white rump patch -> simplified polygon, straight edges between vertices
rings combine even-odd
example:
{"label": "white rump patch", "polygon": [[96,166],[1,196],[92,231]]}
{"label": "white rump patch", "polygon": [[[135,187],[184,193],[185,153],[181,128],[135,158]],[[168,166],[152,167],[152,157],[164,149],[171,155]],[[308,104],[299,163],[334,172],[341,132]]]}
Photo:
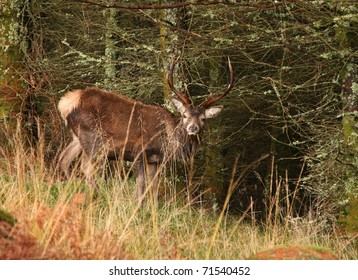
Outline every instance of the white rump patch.
{"label": "white rump patch", "polygon": [[74,90],[76,91],[71,91],[65,94],[60,100],[58,104],[58,109],[66,125],[67,125],[67,116],[80,105],[80,101],[82,94],[82,90]]}

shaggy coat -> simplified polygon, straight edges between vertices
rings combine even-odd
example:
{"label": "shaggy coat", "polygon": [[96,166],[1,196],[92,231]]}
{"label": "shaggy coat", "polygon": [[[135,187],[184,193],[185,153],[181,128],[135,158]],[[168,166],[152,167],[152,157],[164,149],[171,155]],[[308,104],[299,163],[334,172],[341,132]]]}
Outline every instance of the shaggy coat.
{"label": "shaggy coat", "polygon": [[67,125],[71,129],[73,136],[73,140],[60,155],[60,166],[66,176],[70,177],[70,163],[83,152],[81,168],[89,182],[95,186],[93,178],[94,172],[94,165],[98,160],[102,156],[134,162],[137,175],[136,183],[139,191],[139,196],[143,196],[146,170],[149,174],[153,179],[157,170],[157,165],[168,159],[176,159],[185,160],[195,153],[199,143],[205,119],[214,117],[220,113],[222,106],[213,106],[209,108],[184,104],[176,99],[172,99],[173,104],[180,113],[179,117],[160,106],[154,105],[147,105],[124,96],[107,92],[97,88],[89,88],[82,90],[70,91],[62,97],[58,105],[59,112]]}

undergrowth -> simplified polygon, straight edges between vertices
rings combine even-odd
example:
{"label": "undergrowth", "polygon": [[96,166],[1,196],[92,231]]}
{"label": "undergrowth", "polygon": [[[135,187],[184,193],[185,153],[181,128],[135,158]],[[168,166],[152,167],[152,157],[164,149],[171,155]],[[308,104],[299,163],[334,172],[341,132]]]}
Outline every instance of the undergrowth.
{"label": "undergrowth", "polygon": [[[268,211],[271,217],[267,222],[256,221],[251,208],[240,215],[229,214],[227,202],[221,211],[187,199],[185,194],[173,191],[156,199],[149,193],[139,207],[134,188],[134,182],[131,178],[124,180],[118,175],[100,182],[100,189],[96,193],[86,185],[85,181],[75,176],[70,181],[63,181],[57,166],[57,156],[49,163],[45,160],[47,147],[40,133],[37,145],[27,145],[19,127],[14,135],[3,129],[8,141],[0,146],[0,203],[2,210],[16,219],[13,225],[4,220],[0,220],[0,259],[246,259],[258,252],[278,246],[293,245],[309,245],[326,247],[332,250],[339,259],[358,259],[356,236],[344,236],[333,228],[329,230],[313,217],[292,218],[287,214],[283,223],[278,217],[276,202],[285,198],[273,196]],[[169,179],[159,181],[169,184],[165,188],[173,188]],[[228,199],[232,190],[234,185],[229,188]],[[232,183],[239,182],[233,178]]]}

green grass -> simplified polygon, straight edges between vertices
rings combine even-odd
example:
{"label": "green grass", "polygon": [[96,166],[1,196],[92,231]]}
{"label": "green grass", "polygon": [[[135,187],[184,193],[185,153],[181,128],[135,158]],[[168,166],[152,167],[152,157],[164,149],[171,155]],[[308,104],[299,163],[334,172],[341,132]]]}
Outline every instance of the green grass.
{"label": "green grass", "polygon": [[[170,194],[160,196],[155,200],[148,194],[139,208],[132,179],[125,181],[118,177],[100,183],[100,190],[97,195],[78,177],[67,182],[61,181],[55,157],[53,163],[46,163],[44,159],[46,145],[40,144],[32,148],[26,147],[20,136],[15,136],[6,147],[1,147],[0,162],[0,207],[15,217],[17,221],[9,231],[10,239],[0,235],[0,258],[71,259],[246,259],[257,252],[278,246],[293,245],[306,245],[328,247],[341,259],[358,259],[357,245],[355,238],[344,238],[333,229],[328,229],[317,221],[303,217],[294,219],[289,219],[287,223],[259,222],[252,218],[250,209],[243,215],[231,215],[226,212],[188,203],[187,198],[184,194],[171,191]],[[167,178],[161,182],[169,183],[174,180]]]}

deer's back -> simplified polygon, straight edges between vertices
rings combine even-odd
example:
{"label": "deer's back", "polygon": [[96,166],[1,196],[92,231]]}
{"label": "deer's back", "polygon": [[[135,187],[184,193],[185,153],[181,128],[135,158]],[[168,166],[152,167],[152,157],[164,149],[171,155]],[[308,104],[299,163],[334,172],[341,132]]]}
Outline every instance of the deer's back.
{"label": "deer's back", "polygon": [[175,122],[175,118],[170,112],[159,106],[153,105],[147,105],[129,98],[122,95],[110,93],[96,88],[87,88],[87,89],[68,92],[61,100],[59,104],[59,109],[63,117],[75,134],[84,141],[88,138],[102,136],[110,140],[113,146],[119,149],[125,146],[126,150],[137,150],[142,149],[143,145],[147,145],[146,149],[159,153],[166,138],[166,133],[169,127],[174,127]]}

